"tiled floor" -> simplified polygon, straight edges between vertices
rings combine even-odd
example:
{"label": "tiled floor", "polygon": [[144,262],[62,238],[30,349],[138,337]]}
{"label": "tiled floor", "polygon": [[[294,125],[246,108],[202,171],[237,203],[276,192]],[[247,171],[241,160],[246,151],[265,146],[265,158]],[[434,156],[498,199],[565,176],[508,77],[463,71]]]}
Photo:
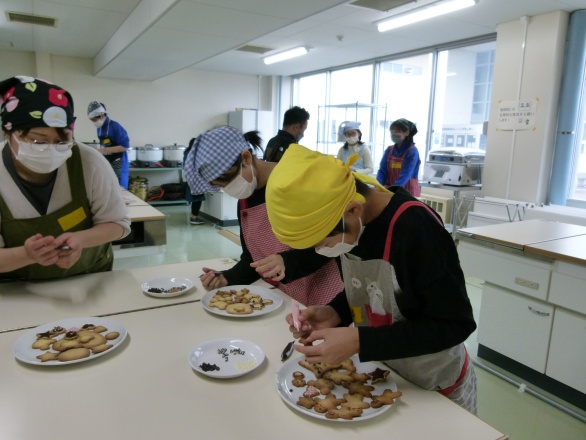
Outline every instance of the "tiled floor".
{"label": "tiled floor", "polygon": [[[476,366],[475,369],[478,380],[478,416],[482,419],[514,440],[586,440],[586,424],[536,397],[526,392],[519,392],[518,387],[483,369]],[[189,224],[189,206],[181,205],[156,207],[167,215],[167,243],[164,252],[155,255],[121,258],[115,260],[114,269],[122,269],[226,257],[238,258],[240,254],[240,247],[218,233],[218,227],[209,223],[197,226]],[[467,277],[467,287],[477,320],[482,292],[482,280]],[[466,342],[471,357],[476,361],[476,332]],[[502,373],[503,371],[485,361],[479,361]],[[586,412],[570,407],[585,418]],[[226,228],[238,234],[238,226]],[[537,390],[529,384],[525,384],[529,388]],[[585,365],[575,367],[585,369]],[[517,382],[524,382],[514,377]]]}

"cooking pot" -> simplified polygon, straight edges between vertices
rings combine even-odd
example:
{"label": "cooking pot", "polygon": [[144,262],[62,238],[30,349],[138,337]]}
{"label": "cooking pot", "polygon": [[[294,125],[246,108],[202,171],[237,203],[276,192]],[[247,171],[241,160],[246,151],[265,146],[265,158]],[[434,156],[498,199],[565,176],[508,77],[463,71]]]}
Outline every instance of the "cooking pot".
{"label": "cooking pot", "polygon": [[182,145],[173,144],[173,145],[164,147],[163,156],[163,162],[166,167],[182,167],[183,162],[183,158],[186,147]]}
{"label": "cooking pot", "polygon": [[151,144],[147,144],[143,147],[138,147],[137,152],[137,157],[139,166],[144,168],[151,167],[151,168],[162,167],[163,153],[163,148],[154,146]]}

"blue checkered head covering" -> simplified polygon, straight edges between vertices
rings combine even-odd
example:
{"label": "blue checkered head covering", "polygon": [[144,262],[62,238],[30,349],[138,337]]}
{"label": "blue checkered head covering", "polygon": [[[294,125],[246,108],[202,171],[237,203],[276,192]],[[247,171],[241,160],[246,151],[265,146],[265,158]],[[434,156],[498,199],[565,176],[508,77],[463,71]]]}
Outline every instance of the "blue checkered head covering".
{"label": "blue checkered head covering", "polygon": [[197,137],[185,159],[184,168],[184,175],[192,194],[200,194],[211,193],[220,191],[221,187],[209,183],[226,173],[236,162],[243,151],[250,149],[250,146],[238,129],[228,126],[224,126],[207,131]]}

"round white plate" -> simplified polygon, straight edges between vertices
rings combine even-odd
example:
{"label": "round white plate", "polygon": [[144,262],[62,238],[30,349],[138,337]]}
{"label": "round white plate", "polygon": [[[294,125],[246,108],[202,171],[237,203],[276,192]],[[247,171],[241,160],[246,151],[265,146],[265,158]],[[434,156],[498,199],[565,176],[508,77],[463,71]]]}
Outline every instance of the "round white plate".
{"label": "round white plate", "polygon": [[[296,403],[308,387],[296,387],[292,385],[293,373],[299,371],[303,373],[306,381],[315,379],[314,374],[309,370],[299,365],[298,362],[305,358],[302,356],[297,356],[286,361],[276,375],[276,385],[278,393],[282,399],[287,405],[296,410],[307,415],[320,419],[337,422],[356,422],[365,420],[376,417],[389,410],[394,405],[384,405],[379,408],[366,408],[361,416],[353,418],[352,420],[340,419],[330,419],[326,418],[325,413],[319,413],[312,409],[308,409],[299,405]],[[369,362],[361,363],[356,355],[351,357],[352,360],[359,373],[369,373],[378,368],[390,370],[387,366],[377,362]],[[381,395],[386,388],[397,392],[397,385],[391,377],[391,372],[386,381],[373,384],[369,381],[365,384],[374,386],[375,390],[371,392],[374,395]],[[349,391],[340,385],[336,385],[332,392],[339,398],[343,398],[343,395]],[[366,397],[364,402],[370,402],[370,398]],[[321,398],[325,397],[320,395]]]}
{"label": "round white plate", "polygon": [[[88,361],[109,353],[119,347],[127,336],[127,332],[123,326],[119,323],[110,319],[95,317],[80,317],[60,320],[41,325],[29,331],[18,338],[13,345],[13,355],[19,360],[26,363],[43,366],[59,366]],[[103,326],[108,329],[100,334],[104,335],[110,332],[116,332],[120,333],[119,337],[107,343],[113,345],[113,347],[101,353],[93,354],[85,358],[66,362],[56,361],[58,360],[42,362],[36,357],[50,350],[45,350],[33,349],[32,345],[37,339],[36,334],[46,332],[52,330],[55,326],[60,326],[67,330],[75,327],[80,329],[86,324],[90,324]],[[62,339],[63,335],[55,336],[57,340]]]}
{"label": "round white plate", "polygon": [[[235,318],[249,318],[270,313],[278,309],[283,304],[283,299],[279,293],[263,287],[251,285],[234,285],[212,290],[206,293],[201,299],[201,303],[205,310],[214,314]],[[216,293],[218,290],[227,291],[234,290],[238,291],[245,288],[247,289],[252,293],[260,295],[261,298],[266,299],[270,299],[274,302],[260,310],[255,310],[250,314],[242,315],[232,314],[214,307],[209,307],[210,300]]]}
{"label": "round white plate", "polygon": [[[183,295],[194,288],[194,283],[189,279],[181,277],[161,277],[159,278],[151,279],[141,284],[141,288],[144,293],[150,296],[162,298],[169,298]],[[184,286],[183,289],[176,292],[168,292],[168,290],[181,287]],[[153,289],[159,289],[164,291],[162,292],[149,291]]]}
{"label": "round white plate", "polygon": [[[192,368],[198,372],[210,377],[226,379],[244,375],[252,371],[263,363],[265,356],[263,350],[257,345],[249,341],[238,339],[218,339],[204,342],[194,348],[188,357],[188,361]],[[219,367],[206,371],[205,372],[203,364]]]}

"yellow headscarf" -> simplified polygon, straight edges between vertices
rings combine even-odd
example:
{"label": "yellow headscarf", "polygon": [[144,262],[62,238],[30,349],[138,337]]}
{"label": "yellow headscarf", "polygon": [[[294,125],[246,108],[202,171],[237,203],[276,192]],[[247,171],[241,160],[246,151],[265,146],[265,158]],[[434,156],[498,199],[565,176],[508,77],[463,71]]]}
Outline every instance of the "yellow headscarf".
{"label": "yellow headscarf", "polygon": [[291,144],[271,174],[266,187],[266,204],[269,219],[274,233],[281,242],[293,248],[303,249],[316,245],[330,233],[341,219],[347,204],[351,201],[365,202],[364,196],[356,192],[355,178],[375,186],[378,190],[388,192],[373,177],[353,172],[350,167],[358,158],[357,154],[351,155],[346,164],[334,157],[310,150],[298,144]]}

